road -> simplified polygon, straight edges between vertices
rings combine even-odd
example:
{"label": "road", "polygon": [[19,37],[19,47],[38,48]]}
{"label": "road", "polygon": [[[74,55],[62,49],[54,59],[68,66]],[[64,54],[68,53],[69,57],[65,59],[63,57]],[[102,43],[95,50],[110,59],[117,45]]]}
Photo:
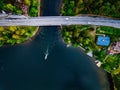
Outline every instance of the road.
{"label": "road", "polygon": [[0,26],[57,26],[61,25],[59,26],[64,25],[92,25],[105,26],[109,26],[117,28],[120,28],[120,20],[108,18],[102,17],[86,16],[41,16],[39,17],[27,17],[29,18],[23,17],[11,17],[3,19],[0,19]]}

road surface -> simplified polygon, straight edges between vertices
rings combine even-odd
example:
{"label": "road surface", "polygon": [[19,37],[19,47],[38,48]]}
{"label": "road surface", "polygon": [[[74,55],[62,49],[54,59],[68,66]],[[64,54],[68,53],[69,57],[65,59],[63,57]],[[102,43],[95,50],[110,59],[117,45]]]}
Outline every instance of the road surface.
{"label": "road surface", "polygon": [[20,17],[16,17],[12,16],[14,17],[4,18],[0,19],[0,26],[57,26],[61,25],[59,26],[64,25],[92,25],[105,26],[109,26],[117,28],[120,28],[120,20],[108,18],[101,17],[83,16],[46,16],[34,17],[30,17],[26,18],[26,17],[21,18],[23,17],[18,18]]}

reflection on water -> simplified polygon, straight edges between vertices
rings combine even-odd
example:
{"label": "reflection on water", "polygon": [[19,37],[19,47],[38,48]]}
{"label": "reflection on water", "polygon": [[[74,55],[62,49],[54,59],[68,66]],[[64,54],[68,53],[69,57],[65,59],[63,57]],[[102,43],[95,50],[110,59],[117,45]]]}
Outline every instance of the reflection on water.
{"label": "reflection on water", "polygon": [[[104,72],[100,69],[93,63],[91,58],[86,55],[81,49],[70,47],[68,48],[62,41],[62,37],[61,39],[59,27],[53,27],[47,26],[49,27],[41,27],[41,31],[40,32],[34,39],[34,40],[28,43],[14,46],[11,46],[0,48],[0,64],[1,68],[0,73],[0,88],[5,88],[2,90],[108,90],[109,86],[106,80],[106,78]],[[43,4],[44,6],[44,11],[43,15],[52,15],[55,10],[57,11],[57,8],[55,8],[56,4],[61,2],[61,0],[48,0],[44,0]],[[46,61],[45,58],[47,48],[48,49]],[[52,9],[53,11],[50,10]]]}

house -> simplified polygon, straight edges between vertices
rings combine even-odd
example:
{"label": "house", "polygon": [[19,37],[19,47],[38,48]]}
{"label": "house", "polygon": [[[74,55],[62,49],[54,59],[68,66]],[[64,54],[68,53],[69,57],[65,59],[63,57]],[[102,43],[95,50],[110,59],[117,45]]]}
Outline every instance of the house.
{"label": "house", "polygon": [[120,41],[116,41],[118,42],[113,42],[108,49],[107,53],[110,54],[120,54]]}
{"label": "house", "polygon": [[24,0],[16,0],[16,2],[20,3],[24,2]]}
{"label": "house", "polygon": [[99,36],[98,35],[96,44],[100,46],[109,46],[110,42],[110,37],[106,36]]}

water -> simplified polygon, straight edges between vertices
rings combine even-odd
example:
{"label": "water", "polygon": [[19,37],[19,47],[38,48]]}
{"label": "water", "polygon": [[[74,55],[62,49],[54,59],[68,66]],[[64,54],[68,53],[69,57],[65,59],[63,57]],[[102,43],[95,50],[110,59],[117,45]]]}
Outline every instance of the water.
{"label": "water", "polygon": [[[88,57],[80,48],[66,47],[66,45],[62,40],[60,32],[60,27],[53,27],[47,26],[49,27],[42,27],[41,26],[40,31],[32,41],[19,45],[3,47],[0,48],[0,90],[109,90],[109,85],[105,76],[105,73],[94,64],[92,58]],[[41,15],[59,15],[59,11],[57,5],[63,0],[45,0],[41,3],[43,3],[43,14]]]}

